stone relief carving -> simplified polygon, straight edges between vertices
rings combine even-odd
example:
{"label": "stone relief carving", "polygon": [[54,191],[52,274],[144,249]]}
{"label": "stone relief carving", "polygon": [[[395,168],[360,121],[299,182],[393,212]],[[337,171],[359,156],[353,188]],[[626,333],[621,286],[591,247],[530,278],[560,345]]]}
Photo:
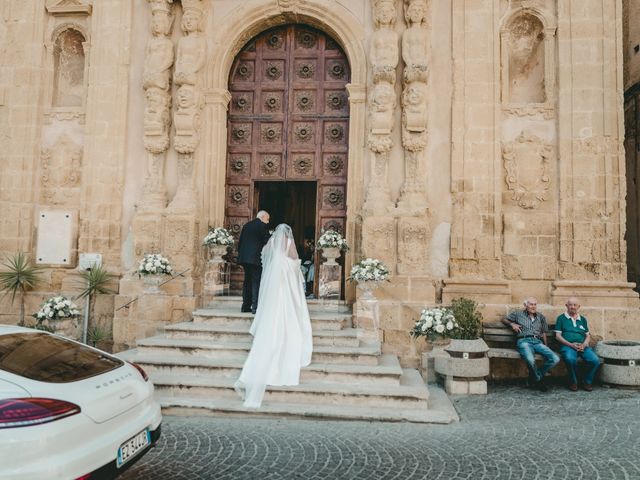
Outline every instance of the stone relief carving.
{"label": "stone relief carving", "polygon": [[362,252],[364,257],[371,257],[381,259],[391,270],[393,275],[394,266],[396,261],[396,220],[391,217],[366,217],[363,222],[362,231]]}
{"label": "stone relief carving", "polygon": [[171,85],[171,70],[174,60],[174,50],[173,43],[170,38],[174,16],[172,0],[147,0],[151,8],[151,37],[147,42],[142,85],[145,92],[145,107],[143,120],[144,130],[144,145],[148,153],[147,162],[147,171],[144,186],[144,192],[138,210],[158,211],[166,206],[166,196],[164,184],[164,171],[165,153],[170,144],[169,135],[171,123],[171,96],[169,92]]}
{"label": "stone relief carving", "polygon": [[174,114],[174,122],[176,133],[175,142],[175,149],[180,153],[193,153],[198,143],[198,131],[200,123],[200,112],[202,105],[202,99],[199,89],[189,84],[184,84],[177,89],[177,110]]}
{"label": "stone relief carving", "polygon": [[174,80],[177,85],[181,85],[185,84],[194,85],[198,83],[197,75],[204,65],[206,54],[206,40],[202,33],[201,28],[202,18],[203,14],[200,0],[182,1],[183,7],[183,14],[181,26],[184,34],[178,43],[177,56],[174,75]]}
{"label": "stone relief carving", "polygon": [[174,74],[174,81],[179,87],[176,93],[176,110],[174,114],[175,133],[174,142],[174,147],[178,154],[178,182],[176,194],[168,209],[173,213],[186,213],[193,214],[197,209],[197,196],[194,184],[193,174],[194,168],[194,154],[199,142],[200,114],[204,102],[200,84],[200,74],[205,62],[207,43],[202,31],[203,19],[203,5],[201,0],[182,0],[183,15],[181,25],[183,34],[178,43]]}
{"label": "stone relief carving", "polygon": [[398,220],[398,271],[402,274],[425,274],[427,269],[428,255],[430,232],[429,226],[426,220],[417,218],[403,218]]}
{"label": "stone relief carving", "polygon": [[151,88],[157,88],[164,91],[168,91],[170,86],[171,70],[174,60],[174,48],[173,43],[170,38],[172,26],[174,18],[173,11],[173,4],[165,0],[150,0],[152,13],[151,26],[152,38],[147,42],[143,76],[143,87],[145,90]]}
{"label": "stone relief carving", "polygon": [[43,149],[41,153],[41,198],[44,203],[55,205],[60,205],[79,201],[83,150],[81,146],[72,141],[68,136],[63,134],[57,139],[56,143],[49,148]]}
{"label": "stone relief carving", "polygon": [[514,141],[504,144],[502,150],[503,157],[506,174],[505,179],[508,190],[512,192],[511,198],[521,207],[525,209],[532,209],[537,207],[539,203],[545,201],[550,185],[550,163],[555,154],[552,146],[533,134],[522,132]]}
{"label": "stone relief carving", "polygon": [[429,48],[430,44],[427,22],[428,5],[426,0],[404,0],[405,17],[408,27],[403,34],[402,43],[402,54],[405,65],[403,78],[402,111],[402,141],[405,152],[405,178],[398,204],[398,210],[411,215],[420,215],[426,212],[427,207],[422,164],[423,152],[427,145],[427,112]]}
{"label": "stone relief carving", "polygon": [[388,82],[393,85],[396,80],[396,69],[399,59],[398,36],[394,29],[397,17],[395,4],[394,0],[376,0],[374,3],[374,18],[375,30],[372,35],[370,53],[370,60],[372,67],[373,79],[374,83],[383,80]]}
{"label": "stone relief carving", "polygon": [[371,178],[366,194],[365,208],[368,212],[391,208],[391,199],[389,191],[387,174],[389,153],[393,145],[391,136],[394,120],[394,111],[396,104],[395,84],[396,80],[396,69],[399,59],[399,39],[395,29],[395,23],[397,19],[395,0],[374,0],[373,5],[374,31],[372,35],[369,53],[373,83],[369,99],[369,121],[370,127],[367,143],[369,149],[373,152]]}
{"label": "stone relief carving", "polygon": [[507,40],[508,58],[508,101],[515,104],[542,103],[546,101],[545,94],[544,35],[544,28],[540,20],[535,15],[525,12],[512,20],[508,28]]}
{"label": "stone relief carving", "polygon": [[55,39],[54,44],[54,82],[53,105],[56,107],[82,107],[84,103],[85,92],[84,85],[85,61],[84,43],[87,41],[81,32],[73,28],[64,29]]}

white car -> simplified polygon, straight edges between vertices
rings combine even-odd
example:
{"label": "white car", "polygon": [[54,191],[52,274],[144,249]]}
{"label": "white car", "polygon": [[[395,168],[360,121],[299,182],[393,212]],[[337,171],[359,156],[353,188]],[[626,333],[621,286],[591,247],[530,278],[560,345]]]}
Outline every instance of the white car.
{"label": "white car", "polygon": [[159,404],[154,399],[154,387],[142,369],[99,350],[59,336],[32,329],[0,325],[0,479],[41,480],[114,478],[136,461],[153,446],[160,436],[161,413]]}

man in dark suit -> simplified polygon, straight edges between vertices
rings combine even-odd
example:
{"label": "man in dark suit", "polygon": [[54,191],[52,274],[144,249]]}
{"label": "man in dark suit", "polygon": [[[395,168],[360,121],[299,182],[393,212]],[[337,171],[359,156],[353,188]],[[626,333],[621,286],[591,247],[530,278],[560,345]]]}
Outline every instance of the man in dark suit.
{"label": "man in dark suit", "polygon": [[257,309],[259,289],[262,270],[261,257],[262,248],[267,242],[269,237],[268,226],[270,215],[265,211],[260,211],[255,219],[244,225],[241,232],[238,245],[238,263],[243,266],[244,271],[242,312],[251,312],[255,314]]}

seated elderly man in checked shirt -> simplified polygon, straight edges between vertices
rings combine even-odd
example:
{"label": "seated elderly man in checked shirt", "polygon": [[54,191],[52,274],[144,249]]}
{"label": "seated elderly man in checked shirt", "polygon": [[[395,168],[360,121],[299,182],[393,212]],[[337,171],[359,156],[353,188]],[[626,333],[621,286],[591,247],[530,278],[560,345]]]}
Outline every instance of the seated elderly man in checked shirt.
{"label": "seated elderly man in checked shirt", "polygon": [[[537,311],[537,299],[530,297],[523,302],[525,310],[518,310],[510,313],[502,322],[511,328],[517,335],[517,348],[521,356],[528,366],[532,386],[543,392],[548,390],[544,380],[544,375],[559,362],[559,357],[547,345],[547,339],[548,325],[545,317]],[[545,359],[542,368],[538,369],[535,360],[535,353],[540,354]]]}

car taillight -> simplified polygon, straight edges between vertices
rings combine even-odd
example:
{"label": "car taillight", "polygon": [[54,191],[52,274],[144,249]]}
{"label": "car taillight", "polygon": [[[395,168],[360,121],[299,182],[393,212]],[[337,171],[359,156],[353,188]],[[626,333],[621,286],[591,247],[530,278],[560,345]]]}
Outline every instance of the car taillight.
{"label": "car taillight", "polygon": [[146,382],[147,381],[149,380],[149,377],[141,366],[137,364],[132,362],[127,362],[129,363],[138,370],[138,371]]}
{"label": "car taillight", "polygon": [[80,406],[65,401],[45,398],[18,398],[16,399],[4,399],[0,400],[0,429],[32,426],[47,423],[71,416],[81,412]]}

